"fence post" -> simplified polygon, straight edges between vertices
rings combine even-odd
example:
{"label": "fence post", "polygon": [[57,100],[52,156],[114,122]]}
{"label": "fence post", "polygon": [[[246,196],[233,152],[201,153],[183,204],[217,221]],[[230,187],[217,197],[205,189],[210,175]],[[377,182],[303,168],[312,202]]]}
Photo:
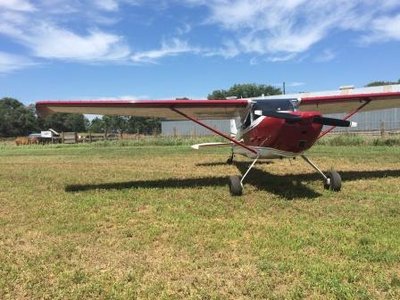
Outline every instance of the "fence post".
{"label": "fence post", "polygon": [[75,143],[78,143],[78,136],[77,132],[74,132],[74,139]]}
{"label": "fence post", "polygon": [[385,133],[385,125],[384,121],[381,121],[380,128],[381,137],[384,137]]}
{"label": "fence post", "polygon": [[61,134],[61,141],[64,145],[65,141],[65,135],[63,131]]}

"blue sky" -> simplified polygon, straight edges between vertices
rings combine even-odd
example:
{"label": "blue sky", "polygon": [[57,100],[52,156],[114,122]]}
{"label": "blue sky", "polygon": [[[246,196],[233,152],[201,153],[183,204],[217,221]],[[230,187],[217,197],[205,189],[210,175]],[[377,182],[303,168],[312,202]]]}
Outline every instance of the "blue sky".
{"label": "blue sky", "polygon": [[350,84],[361,86],[373,80],[400,80],[400,4],[399,0],[339,0],[335,1],[321,0],[308,1],[302,0],[230,0],[68,0],[0,0],[0,97],[14,97],[27,104],[46,99],[163,99],[179,97],[203,98],[214,89],[228,88],[235,83],[262,83],[280,86],[285,80],[289,92],[327,90]]}

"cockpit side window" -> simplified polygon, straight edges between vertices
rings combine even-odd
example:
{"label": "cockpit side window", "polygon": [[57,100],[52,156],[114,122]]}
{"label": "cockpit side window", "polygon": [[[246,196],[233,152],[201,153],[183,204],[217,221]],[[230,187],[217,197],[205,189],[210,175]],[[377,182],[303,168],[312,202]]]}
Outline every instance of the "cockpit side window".
{"label": "cockpit side window", "polygon": [[251,118],[252,111],[249,111],[245,118],[243,123],[242,126],[243,129],[247,128],[249,125],[250,127],[250,125],[252,121],[252,116]]}

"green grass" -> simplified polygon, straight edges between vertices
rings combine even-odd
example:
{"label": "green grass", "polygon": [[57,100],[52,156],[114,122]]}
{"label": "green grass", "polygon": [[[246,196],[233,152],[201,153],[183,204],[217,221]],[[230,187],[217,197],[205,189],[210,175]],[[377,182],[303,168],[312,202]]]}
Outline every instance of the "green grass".
{"label": "green grass", "polygon": [[355,133],[342,133],[344,134],[329,135],[317,141],[318,145],[341,146],[359,146],[363,145],[382,146],[400,146],[400,136],[397,134],[387,135],[379,137],[373,136],[364,135]]}
{"label": "green grass", "polygon": [[301,160],[284,160],[257,164],[245,184],[245,194],[239,198],[231,198],[227,186],[227,176],[237,174],[248,165],[245,159],[239,157],[237,166],[224,165],[229,149],[193,150],[184,145],[171,145],[101,143],[90,145],[68,145],[16,147],[8,144],[0,147],[0,299],[40,298],[53,299],[80,299],[84,298],[117,299],[125,298],[156,299],[267,299],[338,298],[343,299],[400,298],[400,148],[369,144],[362,146],[342,146],[318,145],[308,155],[325,170],[333,167],[343,175],[343,189],[338,193],[324,190],[319,176]]}

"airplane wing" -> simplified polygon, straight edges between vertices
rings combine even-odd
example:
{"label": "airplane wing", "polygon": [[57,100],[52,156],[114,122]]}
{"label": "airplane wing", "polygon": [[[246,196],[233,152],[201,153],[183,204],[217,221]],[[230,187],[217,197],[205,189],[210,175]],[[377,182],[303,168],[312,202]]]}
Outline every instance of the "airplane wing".
{"label": "airplane wing", "polygon": [[40,101],[36,103],[36,109],[39,115],[44,116],[55,112],[66,113],[92,114],[105,115],[134,116],[164,118],[170,120],[179,120],[188,119],[184,115],[203,120],[210,119],[229,119],[241,116],[248,110],[249,100],[240,99],[242,100],[125,100],[121,101],[99,100],[65,101]]}
{"label": "airplane wing", "polygon": [[324,114],[339,113],[348,113],[362,107],[362,111],[368,111],[393,108],[400,108],[400,85],[387,85],[389,86],[384,86],[356,89],[346,89],[335,93],[317,94],[319,93],[309,94],[305,93],[300,95],[301,100],[300,105],[300,110],[312,110],[319,111]]}

